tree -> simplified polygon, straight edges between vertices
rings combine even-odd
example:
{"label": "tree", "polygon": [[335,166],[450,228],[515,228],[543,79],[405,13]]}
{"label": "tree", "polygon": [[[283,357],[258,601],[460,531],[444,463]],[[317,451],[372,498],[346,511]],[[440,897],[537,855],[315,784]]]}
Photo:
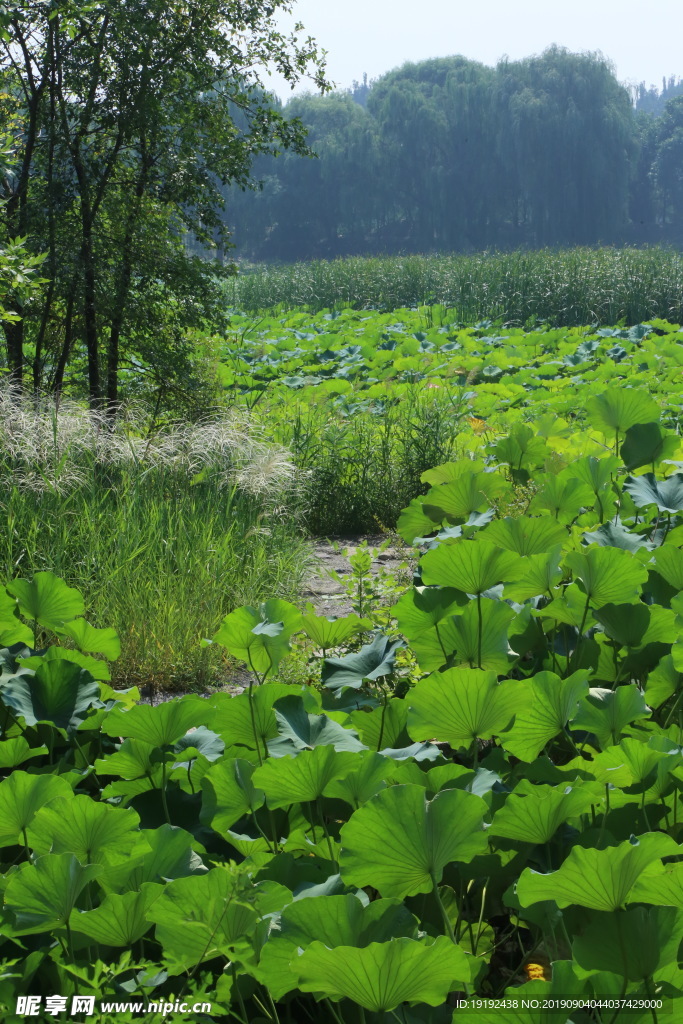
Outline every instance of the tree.
{"label": "tree", "polygon": [[[215,270],[185,251],[182,237],[187,231],[208,242],[222,232],[222,186],[249,184],[254,156],[286,149],[307,153],[302,122],[284,118],[262,88],[261,75],[272,66],[293,85],[306,73],[325,90],[324,62],[311,39],[301,40],[301,25],[287,38],[273,26],[276,12],[292,10],[288,0],[25,0],[0,8],[2,87],[21,124],[15,135],[16,173],[5,180],[4,230],[6,237],[27,237],[34,252],[45,250],[47,284],[39,302],[14,309],[20,319],[6,328],[8,366],[17,383],[22,379],[28,350],[32,356],[34,384],[61,388],[66,363],[83,348],[86,354],[88,395],[93,406],[117,407],[120,365],[125,354],[173,343],[188,325],[201,321],[211,303]],[[170,337],[146,316],[147,299],[156,313],[160,303],[170,311]],[[190,277],[200,299],[188,294],[185,282]]]}

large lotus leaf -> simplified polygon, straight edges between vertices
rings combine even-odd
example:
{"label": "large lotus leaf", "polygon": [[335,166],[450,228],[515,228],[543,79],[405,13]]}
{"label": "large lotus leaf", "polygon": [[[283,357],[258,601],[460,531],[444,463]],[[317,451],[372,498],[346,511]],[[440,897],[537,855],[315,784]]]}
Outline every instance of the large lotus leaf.
{"label": "large lotus leaf", "polygon": [[36,669],[35,674],[20,672],[3,681],[2,700],[17,715],[22,717],[27,725],[32,726],[38,723],[48,723],[69,732],[75,731],[86,718],[91,707],[101,706],[99,686],[90,673],[71,661],[45,661]]}
{"label": "large lotus leaf", "polygon": [[577,788],[545,785],[535,785],[523,779],[507,798],[501,809],[497,811],[488,830],[489,834],[527,843],[542,844],[548,842],[562,824],[585,813],[594,804],[600,800],[601,793],[589,785],[581,786]]}
{"label": "large lotus leaf", "polygon": [[130,948],[136,942],[153,926],[145,914],[163,892],[163,886],[155,883],[144,883],[139,891],[120,894],[110,893],[97,908],[74,916],[70,923],[73,931],[84,935],[105,946]]}
{"label": "large lotus leaf", "polygon": [[509,726],[513,717],[528,698],[528,689],[524,682],[510,681],[498,684],[495,672],[460,667],[433,674],[426,679],[419,681],[409,694],[410,709],[408,719],[408,729],[412,738],[418,740],[436,739],[449,743],[453,748],[470,745],[475,738],[487,739],[502,732]]}
{"label": "large lotus leaf", "polygon": [[594,758],[591,767],[596,779],[604,784],[608,783],[623,788],[642,783],[650,778],[660,763],[667,762],[672,767],[679,763],[679,754],[656,749],[645,743],[630,737],[623,737],[617,746],[608,747]]}
{"label": "large lotus leaf", "polygon": [[289,650],[289,639],[302,625],[302,613],[293,605],[280,599],[272,599],[260,605],[258,609],[248,606],[238,608],[225,618],[213,641],[226,647],[233,656],[246,663],[253,671],[263,674],[276,669],[279,663]]}
{"label": "large lotus leaf", "polygon": [[421,475],[420,480],[433,486],[452,482],[464,476],[468,478],[471,473],[478,474],[484,469],[483,461],[476,459],[462,459],[455,462],[448,462],[424,471]]}
{"label": "large lotus leaf", "polygon": [[486,540],[502,548],[513,552],[521,556],[529,556],[548,553],[567,539],[567,531],[551,517],[538,517],[523,516],[516,518],[509,517],[492,522],[486,531]]}
{"label": "large lotus leaf", "polygon": [[508,464],[513,474],[535,469],[543,465],[548,454],[548,448],[544,440],[536,435],[533,429],[525,424],[518,423],[514,425],[508,437],[497,442],[493,449],[494,456],[498,462]]}
{"label": "large lotus leaf", "polygon": [[154,830],[143,830],[141,834],[145,841],[145,847],[132,858],[127,870],[122,866],[108,866],[103,881],[106,888],[119,892],[139,888],[146,882],[160,882],[203,873],[207,870],[200,857],[192,848],[194,842],[193,835],[178,827],[165,824]]}
{"label": "large lotus leaf", "polygon": [[178,757],[173,767],[189,767],[192,761],[201,755],[208,761],[212,763],[221,757],[225,749],[224,741],[213,731],[202,726],[192,729],[173,745],[173,753]]}
{"label": "large lotus leaf", "polygon": [[565,564],[580,582],[581,591],[588,597],[593,608],[600,608],[607,604],[632,602],[638,599],[640,587],[647,579],[647,569],[629,552],[621,549],[592,545],[582,551],[573,551],[566,555]]}
{"label": "large lotus leaf", "polygon": [[224,759],[210,768],[202,780],[202,808],[199,820],[219,832],[227,830],[246,814],[252,814],[263,805],[265,798],[263,791],[255,787],[252,781],[254,766],[241,759]]}
{"label": "large lotus leaf", "polygon": [[359,751],[365,749],[365,745],[360,741],[356,732],[345,728],[338,722],[323,714],[308,714],[305,709],[303,699],[295,694],[279,699],[274,706],[274,711],[278,725],[278,737],[268,742],[268,750],[271,755],[279,757],[323,745],[332,745],[336,750]]}
{"label": "large lotus leaf", "polygon": [[646,465],[654,466],[663,459],[670,458],[678,448],[680,440],[676,435],[670,434],[663,430],[659,423],[655,422],[634,423],[626,433],[621,451],[621,456],[625,466],[630,471]]}
{"label": "large lotus leaf", "polygon": [[609,522],[601,525],[594,531],[584,533],[583,538],[584,542],[589,545],[594,544],[622,549],[634,553],[641,549],[652,549],[653,543],[646,538],[630,531],[620,523]]}
{"label": "large lotus leaf", "polygon": [[257,910],[239,899],[238,876],[223,866],[211,870],[203,875],[176,879],[165,886],[162,894],[148,909],[147,916],[156,926],[156,937],[163,949],[165,961],[171,973],[178,974],[218,955],[231,957],[235,949],[248,944],[256,929],[258,918]]}
{"label": "large lotus leaf", "polygon": [[677,960],[678,947],[683,933],[683,914],[673,908],[663,907],[632,907],[611,914],[594,912],[572,943],[573,956],[580,967],[588,971],[606,971],[633,982],[652,978],[656,971]]}
{"label": "large lotus leaf", "polygon": [[10,596],[4,589],[0,587],[0,646],[9,647],[17,643],[33,644],[34,640],[33,632],[20,619],[18,615],[18,604],[16,598]]}
{"label": "large lotus leaf", "polygon": [[467,602],[467,598],[459,591],[445,587],[413,587],[405,593],[393,607],[392,612],[397,621],[398,627],[403,635],[412,641],[431,629],[445,618],[457,612],[459,608]]}
{"label": "large lotus leaf", "polygon": [[[50,646],[39,654],[31,656],[20,656],[16,662],[22,667],[35,670],[45,663],[56,661],[66,661],[77,665],[89,672],[92,677],[99,681],[110,681],[111,673],[107,662],[72,648],[68,648],[57,646]],[[108,688],[100,687],[100,694],[103,701],[110,699],[119,700],[119,693]],[[135,702],[135,698],[127,704],[131,707]],[[131,692],[127,690],[122,693],[127,694]],[[108,690],[108,696],[104,695]]]}
{"label": "large lotus leaf", "polygon": [[588,693],[588,670],[579,670],[563,680],[552,672],[542,672],[534,676],[528,683],[530,691],[522,707],[516,709],[514,722],[510,730],[500,736],[501,745],[513,755],[526,762],[532,762],[549,741],[559,734],[576,713],[579,700]]}
{"label": "large lotus leaf", "polygon": [[609,455],[601,458],[597,458],[593,456],[587,456],[572,463],[570,467],[572,476],[583,481],[590,486],[597,498],[610,486],[621,466],[620,460],[615,455]]}
{"label": "large lotus leaf", "polygon": [[7,591],[18,599],[20,611],[27,619],[37,622],[45,628],[59,630],[65,622],[85,614],[83,598],[76,589],[68,587],[64,581],[50,572],[37,572],[31,581],[17,578],[7,585]]}
{"label": "large lotus leaf", "polygon": [[356,811],[341,830],[341,876],[346,883],[360,887],[371,885],[384,896],[402,898],[409,895],[432,891],[434,884],[439,884],[445,865],[457,861],[467,863],[486,850],[487,844],[482,822],[487,806],[480,797],[455,789],[444,790],[428,802],[424,787],[410,784],[390,787],[380,792]]}
{"label": "large lotus leaf", "polygon": [[48,753],[48,748],[44,745],[32,748],[23,736],[18,736],[4,741],[0,741],[0,769],[14,768],[30,760]]}
{"label": "large lotus leaf", "polygon": [[[324,791],[325,796],[343,800],[355,809],[365,803],[378,792],[386,787],[386,781],[394,774],[395,766],[391,759],[375,752],[365,751],[356,758],[353,769],[348,771],[340,777],[336,777],[329,782]],[[402,701],[397,703],[406,703]]]}
{"label": "large lotus leaf", "polygon": [[636,477],[628,477],[624,483],[624,490],[628,492],[637,508],[641,508],[653,504],[662,512],[674,513],[683,510],[683,473],[678,472],[663,481],[657,481],[653,473],[644,474]]}
{"label": "large lotus leaf", "polygon": [[154,776],[161,773],[161,763],[154,757],[157,747],[139,740],[127,738],[116,752],[101,759],[96,759],[94,766],[97,773],[106,776],[116,776],[128,780],[135,780],[148,777],[151,785]]}
{"label": "large lotus leaf", "polygon": [[632,903],[645,903],[668,907],[674,907],[683,911],[683,863],[660,865],[655,863],[641,874],[632,889],[627,902]]}
{"label": "large lotus leaf", "polygon": [[295,803],[314,801],[321,796],[331,780],[353,770],[357,762],[355,754],[348,751],[338,752],[330,745],[326,745],[300,751],[295,757],[270,758],[260,767],[255,770],[252,777],[253,784],[264,791],[270,808],[287,807]]}
{"label": "large lotus leaf", "polygon": [[549,619],[572,626],[577,630],[585,631],[594,625],[593,613],[586,608],[586,596],[579,587],[578,583],[572,583],[563,590],[560,597],[555,597],[546,605],[532,610],[532,616],[540,618]]}
{"label": "large lotus leaf", "polygon": [[656,550],[654,557],[657,572],[672,586],[678,591],[683,591],[683,550],[671,544],[665,544]]}
{"label": "large lotus leaf", "polygon": [[586,404],[586,411],[590,423],[605,434],[623,435],[633,425],[658,421],[660,417],[659,407],[652,397],[646,392],[627,387],[615,388],[603,394],[589,398]]}
{"label": "large lotus leaf", "polygon": [[323,651],[337,647],[353,636],[372,627],[368,620],[361,619],[354,613],[341,618],[329,618],[312,614],[307,614],[302,617],[302,625],[304,633]]}
{"label": "large lotus leaf", "polygon": [[508,649],[508,628],[515,615],[514,611],[506,604],[487,599],[480,599],[480,605],[471,601],[463,613],[454,617],[452,623],[452,632],[455,643],[455,655],[450,663],[454,665],[467,665],[504,674],[509,664]]}
{"label": "large lotus leaf", "polygon": [[[648,675],[645,692],[648,706],[657,709],[671,696],[675,693],[683,681],[681,673],[674,663],[673,655],[666,655]],[[672,650],[677,649],[675,644]]]}
{"label": "large lotus leaf", "polygon": [[437,623],[434,627],[426,631],[411,641],[410,647],[417,660],[420,669],[424,672],[430,672],[435,671],[447,665],[449,658],[455,650],[458,637],[455,626],[455,615]]}
{"label": "large lotus leaf", "polygon": [[492,500],[506,490],[506,482],[497,474],[467,471],[463,473],[454,481],[432,487],[422,499],[423,512],[436,524],[440,524],[445,520],[467,520],[472,513],[486,510],[492,504]]}
{"label": "large lotus leaf", "polygon": [[650,865],[664,857],[678,855],[678,846],[672,838],[660,833],[648,833],[603,850],[574,846],[558,871],[543,874],[528,868],[524,870],[517,884],[517,895],[521,905],[525,907],[544,900],[554,900],[560,908],[573,904],[601,911],[614,911],[624,906],[635,883],[643,871]]}
{"label": "large lotus leaf", "polygon": [[671,644],[676,641],[678,634],[673,611],[656,605],[650,606],[642,604],[607,604],[594,612],[594,617],[603,627],[607,636],[621,646],[636,647],[645,644],[658,642]]}
{"label": "large lotus leaf", "polygon": [[394,671],[396,652],[404,646],[403,642],[378,633],[371,643],[362,647],[360,651],[341,658],[325,658],[322,674],[322,680],[325,686],[334,691],[338,691],[345,687],[359,688],[365,680],[373,681],[389,675]]}
{"label": "large lotus leaf", "polygon": [[266,984],[273,997],[278,999],[297,987],[297,978],[290,966],[290,962],[298,957],[298,949],[307,947],[314,941],[322,942],[331,949],[341,946],[356,946],[361,949],[373,942],[385,942],[401,936],[416,937],[418,923],[400,901],[378,899],[364,906],[355,895],[314,895],[303,899],[297,899],[283,910],[280,920],[280,930],[271,934],[261,953],[259,965],[254,973],[258,980]]}
{"label": "large lotus leaf", "polygon": [[277,736],[278,732],[277,722],[273,709],[275,701],[292,693],[292,688],[286,684],[270,682],[253,690],[251,697],[246,692],[236,696],[223,693],[217,694],[208,702],[211,708],[210,719],[212,729],[220,734],[227,746],[234,745],[244,746],[254,750],[258,748],[264,751],[268,740]]}
{"label": "large lotus leaf", "polygon": [[99,876],[103,869],[101,865],[82,865],[72,853],[49,854],[39,858],[35,862],[22,864],[18,871],[10,876],[5,893],[5,905],[14,912],[19,933],[40,932],[64,925],[68,922],[79,895],[89,882]]}
{"label": "large lotus leaf", "polygon": [[411,500],[409,504],[402,512],[397,522],[396,530],[400,537],[408,544],[412,545],[416,538],[428,535],[436,529],[437,525],[423,510],[423,496]]}
{"label": "large lotus leaf", "polygon": [[51,801],[61,797],[73,799],[73,792],[65,777],[56,775],[34,775],[21,771],[15,771],[0,783],[0,847],[24,843],[22,834],[31,823],[40,809]]}
{"label": "large lotus leaf", "polygon": [[595,501],[594,491],[585,483],[574,477],[562,473],[555,476],[549,475],[545,477],[544,484],[534,496],[530,505],[530,511],[549,511],[558,525],[562,523],[569,524],[578,516],[583,509],[592,507]]}
{"label": "large lotus leaf", "polygon": [[88,653],[99,653],[109,660],[114,661],[120,656],[121,648],[119,637],[115,630],[110,628],[99,629],[92,626],[83,618],[78,618],[64,624],[59,628],[59,633],[70,637],[76,644],[81,651]]}
{"label": "large lotus leaf", "polygon": [[636,684],[621,685],[615,689],[591,688],[588,694],[580,700],[577,712],[571,722],[571,729],[576,730],[584,730],[595,735],[602,749],[617,744],[625,728],[634,721],[648,717],[650,712],[643,694]]}
{"label": "large lotus leaf", "polygon": [[422,559],[420,565],[423,580],[427,584],[437,584],[455,588],[467,594],[479,595],[500,583],[515,580],[522,564],[519,556],[491,544],[484,540],[475,541],[457,541],[453,544],[443,544],[425,554]]}
{"label": "large lotus leaf", "polygon": [[471,979],[470,966],[465,952],[442,935],[431,943],[400,937],[384,943],[373,943],[362,949],[341,946],[331,949],[317,941],[310,944],[300,956],[292,961],[291,968],[297,975],[299,989],[336,1000],[347,998],[368,1010],[380,1013],[392,1010],[402,1003],[425,1003],[431,1006],[443,1006],[451,989],[465,986]]}
{"label": "large lotus leaf", "polygon": [[35,854],[71,852],[83,863],[105,863],[126,860],[139,840],[139,816],[135,811],[97,802],[87,795],[71,796],[67,798],[60,798],[39,810],[28,829],[29,844]]}
{"label": "large lotus leaf", "polygon": [[529,556],[524,558],[520,565],[516,581],[505,585],[504,598],[519,602],[523,602],[531,598],[542,595],[552,595],[556,587],[562,579],[563,573],[560,567],[561,553],[561,548],[557,546],[547,553]]}
{"label": "large lotus leaf", "polygon": [[402,741],[408,742],[409,738],[406,729],[408,710],[408,701],[398,698],[390,698],[384,706],[368,711],[359,710],[352,712],[351,719],[354,727],[357,731],[365,745],[372,750],[379,751],[386,747],[397,748]]}
{"label": "large lotus leaf", "polygon": [[188,695],[178,699],[173,699],[155,706],[140,704],[128,710],[115,707],[111,710],[102,725],[102,731],[110,736],[128,737],[142,741],[156,747],[162,747],[172,745],[185,736],[190,728],[208,724],[211,714],[210,704],[198,697]]}

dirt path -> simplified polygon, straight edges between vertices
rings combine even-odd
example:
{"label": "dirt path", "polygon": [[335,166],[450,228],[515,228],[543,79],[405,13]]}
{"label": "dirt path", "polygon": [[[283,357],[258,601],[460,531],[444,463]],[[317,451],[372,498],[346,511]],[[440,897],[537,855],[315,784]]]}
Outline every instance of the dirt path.
{"label": "dirt path", "polygon": [[[347,556],[352,556],[364,541],[371,548],[379,548],[386,539],[381,535],[335,540],[317,540],[313,542],[316,564],[303,592],[304,600],[313,604],[318,615],[333,616],[340,617],[352,611],[352,601],[348,598],[342,585],[327,574],[331,569],[342,575],[349,575],[351,571]],[[400,543],[391,545],[384,551],[377,554],[372,563],[371,572],[375,575],[383,571],[395,571],[407,561],[407,549],[401,549]],[[342,553],[343,549],[347,552],[346,556]]]}

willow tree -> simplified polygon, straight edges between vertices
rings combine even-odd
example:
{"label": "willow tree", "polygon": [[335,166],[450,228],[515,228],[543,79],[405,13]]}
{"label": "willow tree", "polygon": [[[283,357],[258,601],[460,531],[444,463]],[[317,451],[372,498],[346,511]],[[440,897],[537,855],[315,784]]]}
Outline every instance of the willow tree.
{"label": "willow tree", "polygon": [[[273,26],[275,14],[292,11],[290,0],[23,0],[0,7],[2,100],[17,119],[12,172],[4,178],[3,230],[7,238],[26,237],[29,248],[48,254],[43,268],[48,281],[38,301],[14,309],[19,319],[6,328],[8,367],[17,382],[22,378],[29,351],[35,385],[61,386],[66,363],[83,349],[87,356],[87,388],[92,405],[116,406],[122,354],[145,348],[153,359],[155,344],[173,345],[187,324],[200,321],[210,297],[214,270],[186,252],[181,241],[188,230],[206,241],[222,231],[222,187],[230,183],[247,184],[255,155],[287,149],[307,153],[303,124],[283,117],[261,88],[265,69],[275,69],[293,85],[305,74],[324,90],[324,61],[299,25],[287,37]],[[158,318],[169,312],[173,326],[168,338]]]}

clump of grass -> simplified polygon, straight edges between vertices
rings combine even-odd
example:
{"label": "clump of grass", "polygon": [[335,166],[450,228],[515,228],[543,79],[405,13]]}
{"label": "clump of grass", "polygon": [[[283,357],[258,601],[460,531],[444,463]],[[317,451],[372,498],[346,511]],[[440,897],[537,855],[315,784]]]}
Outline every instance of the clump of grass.
{"label": "clump of grass", "polygon": [[122,655],[114,670],[117,684],[148,683],[164,688],[202,686],[221,679],[223,668],[219,651],[201,646],[232,608],[274,596],[295,599],[307,568],[308,555],[294,510],[294,467],[285,448],[268,442],[245,414],[176,426],[147,435],[139,418],[122,415],[115,425],[75,405],[30,404],[5,391],[0,394],[0,508],[5,524],[0,545],[0,569],[5,579],[48,569],[82,591],[92,623],[116,628],[122,639]]}
{"label": "clump of grass", "polygon": [[394,309],[407,306],[442,305],[458,319],[468,324],[489,318],[519,325],[540,321],[557,327],[624,322],[632,324],[660,317],[679,323],[683,318],[683,255],[664,248],[604,247],[494,253],[362,258],[358,257],[287,265],[255,267],[232,281],[232,300],[235,305],[245,310],[290,309],[303,305],[313,311],[345,307]]}

